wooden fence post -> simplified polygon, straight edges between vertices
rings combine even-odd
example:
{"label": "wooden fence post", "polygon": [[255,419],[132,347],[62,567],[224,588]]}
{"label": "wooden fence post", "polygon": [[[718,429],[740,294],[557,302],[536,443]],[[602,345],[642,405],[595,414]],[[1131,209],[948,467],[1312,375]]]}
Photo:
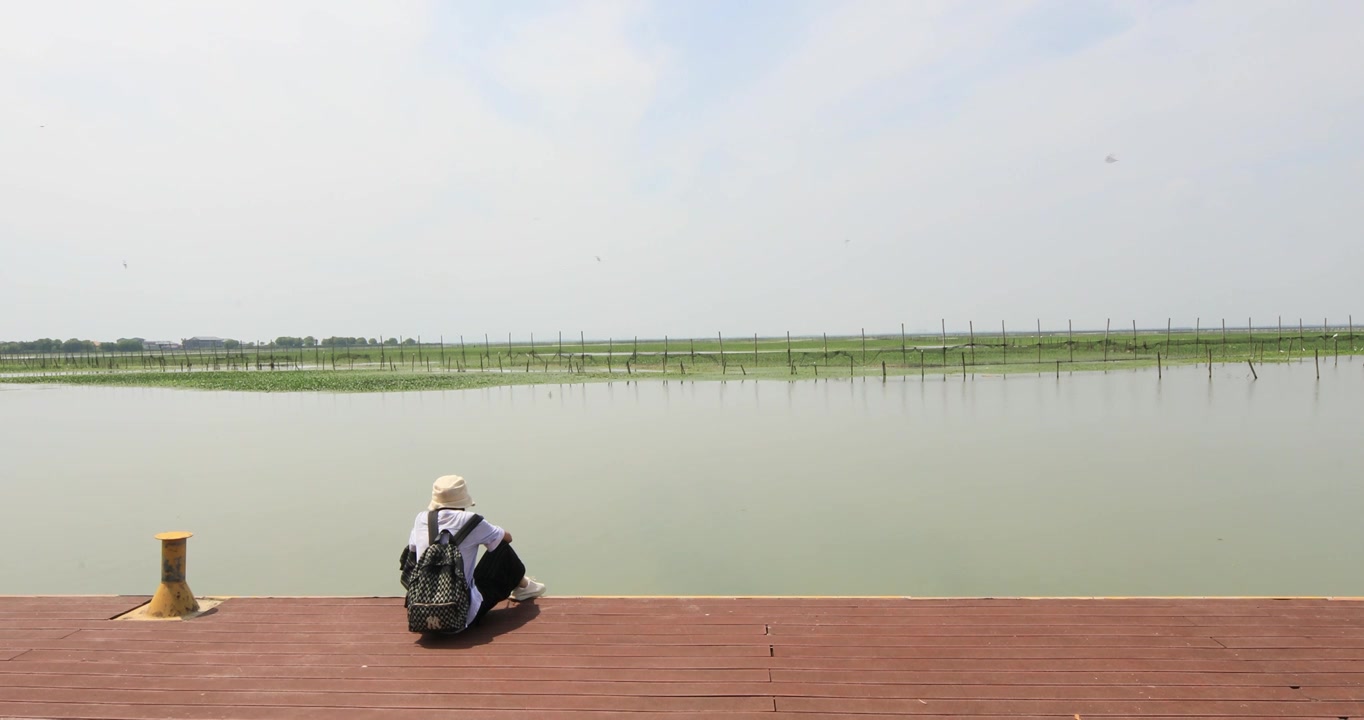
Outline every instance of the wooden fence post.
{"label": "wooden fence post", "polygon": [[942,364],[944,368],[947,366],[947,350],[945,330],[945,318],[941,319],[942,345],[942,353],[943,359]]}

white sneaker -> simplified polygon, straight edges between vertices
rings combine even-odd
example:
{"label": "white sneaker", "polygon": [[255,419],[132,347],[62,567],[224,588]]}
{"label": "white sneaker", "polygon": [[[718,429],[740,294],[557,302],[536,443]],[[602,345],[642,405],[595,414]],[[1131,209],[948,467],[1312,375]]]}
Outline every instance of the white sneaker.
{"label": "white sneaker", "polygon": [[547,587],[542,583],[537,582],[534,578],[526,576],[527,584],[524,588],[518,588],[514,590],[511,596],[512,601],[521,602],[544,596]]}

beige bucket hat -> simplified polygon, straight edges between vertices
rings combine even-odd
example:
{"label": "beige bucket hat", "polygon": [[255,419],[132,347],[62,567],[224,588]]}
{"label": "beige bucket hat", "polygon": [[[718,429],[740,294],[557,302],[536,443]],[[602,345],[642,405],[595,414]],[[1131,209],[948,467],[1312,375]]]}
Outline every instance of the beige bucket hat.
{"label": "beige bucket hat", "polygon": [[475,505],[468,492],[465,480],[459,475],[447,475],[438,478],[433,484],[432,499],[427,510],[436,510],[441,508],[464,509]]}

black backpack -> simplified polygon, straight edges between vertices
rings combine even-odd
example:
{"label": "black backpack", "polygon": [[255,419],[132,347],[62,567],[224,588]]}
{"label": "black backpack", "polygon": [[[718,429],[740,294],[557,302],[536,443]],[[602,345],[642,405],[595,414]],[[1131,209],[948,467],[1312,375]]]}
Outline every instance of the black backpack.
{"label": "black backpack", "polygon": [[448,530],[437,533],[439,509],[428,513],[428,547],[414,563],[412,548],[405,548],[400,559],[401,582],[406,591],[405,604],[407,611],[409,631],[419,633],[458,633],[466,628],[471,601],[469,586],[459,545],[484,518],[480,515],[473,515],[452,538]]}

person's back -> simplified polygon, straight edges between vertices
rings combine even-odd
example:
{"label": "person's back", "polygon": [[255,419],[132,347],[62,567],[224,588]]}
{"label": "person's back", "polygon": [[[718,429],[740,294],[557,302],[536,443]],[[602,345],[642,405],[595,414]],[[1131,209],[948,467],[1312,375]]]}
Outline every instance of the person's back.
{"label": "person's back", "polygon": [[[511,547],[512,535],[503,529],[485,520],[479,520],[458,543],[470,597],[467,626],[474,626],[495,605],[508,598],[520,602],[542,596],[545,592],[544,585],[525,575],[525,566]],[[432,535],[428,526],[430,512],[435,511],[437,523],[434,536],[444,538],[444,531],[457,538],[467,524],[478,517],[466,509],[475,506],[463,478],[454,474],[438,478],[433,485],[432,498],[428,508],[417,515],[410,533],[404,571],[409,571],[426,550]],[[487,547],[482,558],[478,558],[479,546]]]}

